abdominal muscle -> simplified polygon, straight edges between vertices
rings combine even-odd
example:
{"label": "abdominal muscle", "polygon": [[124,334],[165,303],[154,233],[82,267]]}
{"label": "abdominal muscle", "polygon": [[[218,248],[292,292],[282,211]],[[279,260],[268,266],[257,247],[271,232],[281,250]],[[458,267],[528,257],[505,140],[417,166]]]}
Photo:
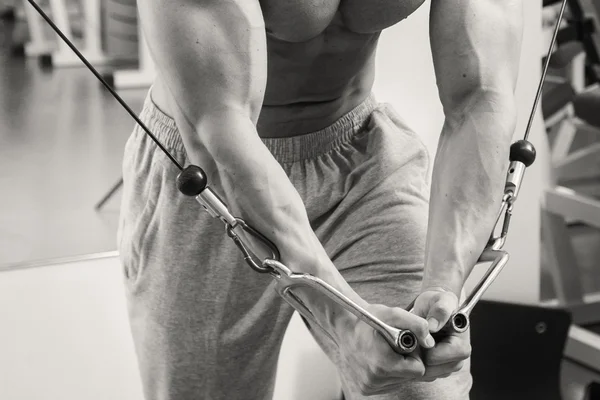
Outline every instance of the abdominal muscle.
{"label": "abdominal muscle", "polygon": [[[268,69],[267,85],[262,108],[257,125],[258,136],[265,138],[296,136],[320,130],[330,125],[364,101],[371,92],[374,80],[374,67],[375,53],[379,32],[371,33],[355,33],[346,28],[340,16],[336,16],[325,30],[314,37],[301,42],[294,42],[278,39],[267,31]],[[164,83],[159,74],[153,86],[151,95],[155,105],[168,115],[172,115],[166,95],[167,91]]]}

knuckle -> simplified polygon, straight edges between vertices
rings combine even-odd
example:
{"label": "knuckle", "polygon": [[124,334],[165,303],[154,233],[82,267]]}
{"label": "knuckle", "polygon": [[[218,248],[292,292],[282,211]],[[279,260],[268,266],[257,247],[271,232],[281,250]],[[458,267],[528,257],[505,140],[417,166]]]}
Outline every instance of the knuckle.
{"label": "knuckle", "polygon": [[444,297],[444,292],[435,292],[432,296],[432,300],[437,303],[438,302],[440,302]]}
{"label": "knuckle", "polygon": [[418,366],[420,367],[415,367],[410,369],[406,371],[406,375],[412,378],[420,378],[424,377],[426,372],[424,367]]}
{"label": "knuckle", "polygon": [[456,363],[451,370],[453,372],[458,372],[462,369],[464,365],[464,361],[463,361]]}
{"label": "knuckle", "polygon": [[383,375],[384,375],[384,368],[378,363],[373,363],[369,368],[367,372],[367,377],[370,382],[372,382]]}
{"label": "knuckle", "polygon": [[416,320],[412,329],[415,334],[422,337],[427,336],[429,332],[429,329],[427,321],[423,319],[418,319],[420,320]]}
{"label": "knuckle", "polygon": [[460,355],[464,358],[462,359],[466,359],[470,357],[471,357],[472,351],[472,347],[470,343],[465,343],[465,344],[463,347]]}
{"label": "knuckle", "polygon": [[357,381],[357,386],[359,391],[361,395],[368,395],[368,391],[367,386],[364,382],[359,381],[358,383]]}
{"label": "knuckle", "polygon": [[368,396],[373,395],[375,392],[374,388],[366,381],[362,380],[364,381],[359,381],[357,386],[361,395]]}
{"label": "knuckle", "polygon": [[385,372],[383,367],[377,362],[371,362],[362,369],[360,380],[365,390],[369,390],[373,391],[376,387],[382,376],[385,376]]}
{"label": "knuckle", "polygon": [[444,304],[440,303],[436,303],[431,309],[431,313],[442,318],[446,320],[447,319],[451,316],[452,312],[452,311],[447,308]]}
{"label": "knuckle", "polygon": [[436,353],[435,352],[431,352],[424,355],[424,361],[426,365],[436,365],[440,364],[440,360]]}

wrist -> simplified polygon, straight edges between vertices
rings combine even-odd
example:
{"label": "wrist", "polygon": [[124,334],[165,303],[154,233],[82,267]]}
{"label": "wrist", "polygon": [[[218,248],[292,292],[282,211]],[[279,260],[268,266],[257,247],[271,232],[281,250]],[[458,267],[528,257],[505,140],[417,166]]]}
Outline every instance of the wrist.
{"label": "wrist", "polygon": [[454,289],[451,288],[447,286],[433,286],[429,285],[427,286],[423,286],[421,289],[421,293],[431,291],[436,292],[440,292],[456,294]]}
{"label": "wrist", "polygon": [[[310,287],[297,286],[293,291],[309,310],[320,325],[334,337],[339,337],[353,331],[360,319],[334,300],[330,293]],[[368,309],[369,304],[356,293],[346,281],[326,254],[319,256],[311,252],[304,252],[289,260],[289,264],[284,263],[292,272],[310,274],[353,302],[364,309]]]}
{"label": "wrist", "polygon": [[[327,294],[320,290],[306,286],[297,286],[291,289],[295,297],[298,298],[309,311],[316,323],[330,335],[338,343],[340,338],[345,336],[353,331],[359,320],[360,319],[335,301]],[[317,277],[315,277],[322,280],[344,295],[347,295],[344,290],[330,280]],[[356,303],[364,307],[363,305],[351,299]]]}
{"label": "wrist", "polygon": [[421,287],[421,293],[428,291],[439,291],[450,292],[454,294],[459,298],[464,285],[464,275],[462,270],[458,265],[453,267],[439,268],[433,271],[431,271],[426,268]]}
{"label": "wrist", "polygon": [[277,245],[278,245],[281,255],[281,262],[285,264],[293,273],[305,273],[327,280],[328,272],[335,268],[319,241],[311,230],[303,229],[297,229],[294,231],[281,232],[274,235],[279,238]]}

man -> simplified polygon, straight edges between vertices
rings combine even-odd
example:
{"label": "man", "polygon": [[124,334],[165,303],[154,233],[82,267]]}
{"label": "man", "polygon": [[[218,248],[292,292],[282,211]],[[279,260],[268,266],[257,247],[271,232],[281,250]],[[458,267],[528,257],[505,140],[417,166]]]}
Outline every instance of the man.
{"label": "man", "polygon": [[[295,272],[308,272],[323,279],[391,325],[412,330],[418,337],[421,350],[405,357],[394,352],[374,330],[317,293],[307,289],[296,292],[319,323],[308,328],[339,370],[346,399],[360,399],[371,394],[377,399],[467,399],[471,383],[469,334],[455,335],[435,342],[430,334],[439,330],[456,308],[465,280],[487,242],[499,209],[516,115],[514,94],[520,55],[522,5],[519,0],[431,0],[430,36],[437,81],[445,116],[430,186],[428,179],[429,157],[420,139],[388,105],[377,103],[372,94],[376,44],[382,30],[408,17],[424,0],[149,0],[138,3],[142,27],[159,73],[145,104],[141,117],[182,164],[196,164],[206,171],[211,185],[233,212],[278,245],[282,262]],[[275,292],[273,279],[250,269],[218,220],[212,219],[194,200],[178,193],[175,183],[178,170],[138,128],[127,142],[124,163],[125,188],[119,234],[119,247],[125,273],[131,323],[146,399],[271,399],[279,347],[292,310]],[[414,313],[402,310],[417,297]]]}

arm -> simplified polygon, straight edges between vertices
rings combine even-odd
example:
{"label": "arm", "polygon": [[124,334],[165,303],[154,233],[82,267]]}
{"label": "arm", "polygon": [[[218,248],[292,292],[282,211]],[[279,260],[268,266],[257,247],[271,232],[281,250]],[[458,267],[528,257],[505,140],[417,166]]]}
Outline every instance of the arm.
{"label": "arm", "polygon": [[[331,262],[310,226],[302,200],[283,170],[259,138],[255,126],[262,104],[266,82],[267,66],[265,28],[258,0],[147,0],[139,3],[142,26],[159,73],[169,92],[170,107],[191,162],[203,168],[209,178],[209,183],[223,199],[233,214],[241,217],[279,246],[283,262],[296,272],[307,272],[322,278],[361,305],[366,304],[348,285]],[[300,296],[326,329],[331,331],[344,326],[345,313],[335,313],[327,302],[307,296]]]}
{"label": "arm", "polygon": [[[148,0],[138,2],[142,27],[161,79],[165,82],[169,93],[170,107],[191,162],[205,169],[211,185],[227,204],[234,215],[240,216],[275,243],[280,249],[282,261],[295,272],[308,272],[321,278],[353,300],[393,326],[412,330],[421,344],[429,349],[434,344],[425,320],[402,309],[368,304],[355,293],[333,265],[311,228],[303,202],[283,170],[259,138],[255,126],[261,107],[266,81],[266,43],[264,23],[258,0]],[[423,375],[425,367],[418,356],[401,357],[369,326],[346,312],[342,312],[327,299],[312,292],[294,290],[295,294],[303,301],[323,328],[335,339],[345,372],[351,376],[352,382],[368,392],[391,391],[397,383]]]}
{"label": "arm", "polygon": [[464,283],[484,248],[495,224],[503,193],[510,145],[516,123],[516,107],[514,92],[518,73],[522,30],[522,5],[520,0],[432,0],[430,19],[430,38],[439,93],[445,116],[445,121],[438,145],[433,171],[423,288],[444,288],[459,296]]}

